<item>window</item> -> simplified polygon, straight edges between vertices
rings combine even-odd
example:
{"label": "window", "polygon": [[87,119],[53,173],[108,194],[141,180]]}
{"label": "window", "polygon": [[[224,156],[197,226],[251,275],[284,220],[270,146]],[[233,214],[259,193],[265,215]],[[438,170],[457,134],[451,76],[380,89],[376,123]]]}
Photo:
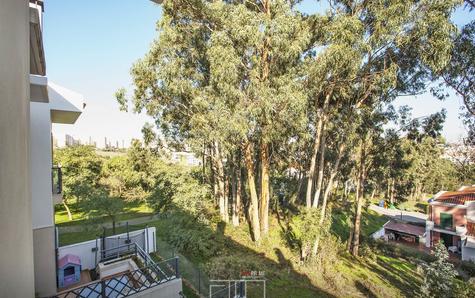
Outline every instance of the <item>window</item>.
{"label": "window", "polygon": [[452,229],[453,225],[452,214],[446,213],[440,213],[440,226],[443,228],[447,228]]}

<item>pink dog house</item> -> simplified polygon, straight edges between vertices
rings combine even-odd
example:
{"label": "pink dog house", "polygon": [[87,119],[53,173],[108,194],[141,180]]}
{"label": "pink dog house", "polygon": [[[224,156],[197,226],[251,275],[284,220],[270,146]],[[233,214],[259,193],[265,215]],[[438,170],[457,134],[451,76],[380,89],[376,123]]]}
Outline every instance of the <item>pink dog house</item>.
{"label": "pink dog house", "polygon": [[67,254],[58,261],[58,279],[59,287],[66,287],[70,285],[74,284],[80,281],[81,267],[81,262],[79,257],[71,254]]}

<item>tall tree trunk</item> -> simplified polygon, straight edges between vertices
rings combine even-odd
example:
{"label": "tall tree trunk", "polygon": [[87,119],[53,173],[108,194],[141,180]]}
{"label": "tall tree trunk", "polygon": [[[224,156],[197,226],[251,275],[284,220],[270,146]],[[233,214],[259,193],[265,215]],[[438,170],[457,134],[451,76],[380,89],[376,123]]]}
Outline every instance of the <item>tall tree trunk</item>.
{"label": "tall tree trunk", "polygon": [[[340,163],[342,158],[345,147],[345,143],[342,143],[339,147],[338,156],[334,166],[333,167],[324,193],[322,205],[320,213],[320,221],[319,219],[320,228],[323,223],[325,218],[326,212],[326,208],[328,200],[328,198],[333,187],[333,182],[338,172]],[[317,237],[314,244],[312,252],[315,257],[317,255],[320,237]]]}
{"label": "tall tree trunk", "polygon": [[213,190],[213,194],[214,202],[215,206],[219,206],[219,204],[218,183],[216,161],[215,163],[214,145],[213,147],[210,151],[210,163],[211,177],[211,181]]}
{"label": "tall tree trunk", "polygon": [[238,166],[233,169],[232,193],[232,222],[234,226],[239,226],[239,221],[241,201],[241,171],[239,163],[238,162]]}
{"label": "tall tree trunk", "polygon": [[390,200],[391,204],[394,204],[395,192],[395,180],[393,177],[391,180],[391,185]]}
{"label": "tall tree trunk", "polygon": [[269,173],[270,169],[269,152],[269,145],[262,141],[260,148],[261,162],[261,193],[260,200],[261,198],[260,211],[260,218],[261,230],[264,235],[268,234],[269,226],[268,220],[269,204],[270,197],[269,192]]}
{"label": "tall tree trunk", "polygon": [[217,180],[217,193],[219,204],[219,208],[222,221],[228,222],[228,216],[225,207],[225,184],[224,180],[225,178],[224,169],[221,152],[219,146],[220,145],[215,141],[214,146],[215,153],[214,155],[216,166],[216,174],[215,176]]}
{"label": "tall tree trunk", "polygon": [[365,169],[365,158],[366,160],[365,144],[362,142],[360,152],[360,167],[358,175],[357,191],[356,196],[356,209],[353,230],[354,228],[353,235],[353,240],[352,245],[351,252],[353,256],[358,256],[360,232],[361,220],[361,215],[363,203],[364,191]]}
{"label": "tall tree trunk", "polygon": [[247,178],[250,196],[249,219],[250,217],[254,241],[259,241],[261,236],[260,235],[260,225],[258,205],[258,200],[255,182],[253,156],[250,142],[246,141],[244,145],[244,151],[245,163],[247,174]]}
{"label": "tall tree trunk", "polygon": [[318,115],[319,119],[316,126],[315,138],[313,146],[312,154],[309,169],[307,173],[308,181],[307,179],[306,201],[306,205],[308,208],[311,207],[312,202],[311,199],[312,195],[312,191],[315,168],[318,151],[320,146],[321,136],[325,119],[325,115],[332,93],[332,91],[326,95],[323,106],[319,111]]}
{"label": "tall tree trunk", "polygon": [[322,223],[325,216],[326,208],[329,196],[332,190],[334,180],[338,172],[342,157],[343,157],[346,144],[342,143],[339,147],[337,160],[336,160],[332,170],[330,176],[327,186],[324,193],[322,206],[321,211],[321,218],[320,220]]}
{"label": "tall tree trunk", "polygon": [[67,204],[66,199],[63,198],[62,202],[67,212],[69,222],[70,221],[74,220],[73,219],[72,214],[70,210],[70,209]]}
{"label": "tall tree trunk", "polygon": [[349,186],[348,186],[350,181],[349,179],[345,181],[344,186],[344,195],[345,201],[347,201],[347,197],[349,192]]}
{"label": "tall tree trunk", "polygon": [[314,208],[318,207],[323,184],[324,169],[325,157],[325,146],[326,142],[325,137],[325,124],[324,122],[321,137],[319,152],[320,156],[319,160],[318,173],[317,177],[316,186],[313,203]]}

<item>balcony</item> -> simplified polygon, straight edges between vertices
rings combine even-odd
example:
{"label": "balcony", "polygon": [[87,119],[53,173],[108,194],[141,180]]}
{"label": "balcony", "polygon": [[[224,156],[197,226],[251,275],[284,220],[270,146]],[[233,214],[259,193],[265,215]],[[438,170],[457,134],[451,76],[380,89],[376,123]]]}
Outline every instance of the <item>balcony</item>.
{"label": "balcony", "polygon": [[61,167],[62,166],[58,165],[52,167],[52,187],[53,203],[56,204],[60,204],[62,201],[63,196],[62,195],[62,172]]}
{"label": "balcony", "polygon": [[131,296],[136,297],[144,296],[151,297],[163,297],[168,296],[172,293],[181,293],[181,281],[178,269],[178,257],[156,263],[140,246],[135,243],[131,243],[106,250],[100,250],[101,261],[97,266],[97,271],[100,279],[76,287],[59,292],[54,298],[70,298],[74,297],[89,298],[122,297],[127,297]]}
{"label": "balcony", "polygon": [[426,228],[427,230],[431,230],[442,233],[463,237],[467,234],[467,229],[465,225],[459,226],[445,226],[434,224],[433,222],[429,222],[433,224],[430,225],[427,223],[429,223],[427,220],[426,224]]}

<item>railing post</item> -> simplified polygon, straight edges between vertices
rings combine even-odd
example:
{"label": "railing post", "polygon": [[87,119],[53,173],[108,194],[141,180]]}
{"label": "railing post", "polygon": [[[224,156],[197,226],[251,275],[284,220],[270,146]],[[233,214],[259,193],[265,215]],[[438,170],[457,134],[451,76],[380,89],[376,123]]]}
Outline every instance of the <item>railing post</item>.
{"label": "railing post", "polygon": [[101,297],[106,298],[106,294],[105,281],[103,280],[101,280]]}
{"label": "railing post", "polygon": [[179,274],[178,261],[178,257],[175,257],[175,274],[177,278],[179,278]]}

